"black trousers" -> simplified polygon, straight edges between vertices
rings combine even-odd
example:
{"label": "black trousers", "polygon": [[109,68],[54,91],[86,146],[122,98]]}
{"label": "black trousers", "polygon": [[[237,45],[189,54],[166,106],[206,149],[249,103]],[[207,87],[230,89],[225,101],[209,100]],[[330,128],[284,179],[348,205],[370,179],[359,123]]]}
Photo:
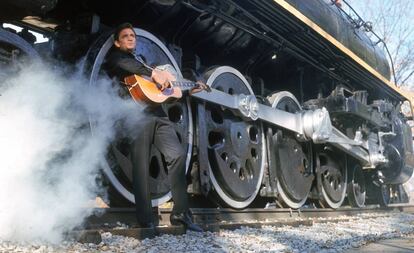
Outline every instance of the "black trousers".
{"label": "black trousers", "polygon": [[188,210],[188,204],[187,187],[185,171],[186,153],[181,144],[171,122],[167,118],[150,116],[145,118],[145,122],[143,122],[143,126],[139,128],[140,132],[137,134],[137,138],[131,143],[131,154],[133,169],[133,183],[136,207],[136,214],[138,222],[143,223],[153,222],[152,207],[149,186],[149,175],[150,155],[151,145],[155,145],[164,157],[167,165],[169,182],[171,186],[172,198],[174,202],[173,213],[180,213]]}

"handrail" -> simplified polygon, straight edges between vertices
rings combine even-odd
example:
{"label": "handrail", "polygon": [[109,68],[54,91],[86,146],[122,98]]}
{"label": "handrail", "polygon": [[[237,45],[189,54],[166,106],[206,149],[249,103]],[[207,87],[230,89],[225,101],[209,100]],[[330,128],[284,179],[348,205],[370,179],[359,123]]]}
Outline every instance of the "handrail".
{"label": "handrail", "polygon": [[353,12],[352,14],[356,15],[358,19],[356,20],[340,6],[336,5],[337,0],[331,0],[332,4],[336,6],[337,6],[338,10],[344,14],[348,19],[351,23],[355,25],[355,28],[359,29],[360,27],[364,27],[366,32],[369,32],[373,34],[378,40],[375,44],[376,45],[382,42],[390,60],[392,73],[394,80],[394,84],[397,88],[398,87],[395,72],[394,63],[389,50],[386,43],[385,42],[381,37],[372,30],[372,26],[371,22],[364,21],[361,17],[355,10],[346,0],[342,0],[342,2],[346,4],[351,11]]}

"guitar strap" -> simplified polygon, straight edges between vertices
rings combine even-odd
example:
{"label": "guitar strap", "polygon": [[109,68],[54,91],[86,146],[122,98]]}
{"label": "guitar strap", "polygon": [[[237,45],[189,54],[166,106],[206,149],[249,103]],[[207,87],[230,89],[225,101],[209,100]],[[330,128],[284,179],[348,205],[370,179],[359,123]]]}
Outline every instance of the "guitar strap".
{"label": "guitar strap", "polygon": [[137,61],[138,61],[142,64],[147,68],[153,70],[155,69],[153,68],[147,64],[145,62],[140,55],[138,56],[133,53],[131,53]]}

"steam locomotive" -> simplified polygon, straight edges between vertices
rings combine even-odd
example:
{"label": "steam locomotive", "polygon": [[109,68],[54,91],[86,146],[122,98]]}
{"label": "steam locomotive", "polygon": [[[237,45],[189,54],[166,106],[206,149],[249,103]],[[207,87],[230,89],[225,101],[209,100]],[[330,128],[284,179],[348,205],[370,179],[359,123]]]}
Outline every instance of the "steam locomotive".
{"label": "steam locomotive", "polygon": [[[410,117],[401,112],[405,101],[410,102],[407,94],[390,81],[390,65],[379,44],[368,36],[370,27],[361,20],[356,20],[330,0],[128,0],[108,1],[86,0],[4,0],[0,4],[0,20],[2,24],[12,24],[22,28],[21,33],[0,27],[0,64],[4,66],[12,64],[24,56],[31,58],[53,58],[73,64],[86,57],[84,72],[89,77],[90,85],[97,85],[96,81],[104,72],[105,59],[112,45],[112,28],[125,21],[133,23],[138,39],[137,53],[152,65],[170,64],[183,77],[193,80],[204,79],[213,91],[195,94],[190,98],[163,105],[187,153],[188,192],[217,205],[240,209],[272,202],[284,207],[299,208],[311,202],[325,208],[336,208],[348,204],[354,207],[362,207],[367,204],[386,205],[408,201],[402,185],[412,176],[414,163],[411,128],[408,124]],[[117,206],[135,202],[132,191],[132,166],[122,148],[112,145],[103,172],[110,187],[111,205]],[[164,158],[154,147],[151,152],[149,179],[153,206],[159,206],[171,198]],[[49,38],[49,42],[36,44],[31,30]]]}

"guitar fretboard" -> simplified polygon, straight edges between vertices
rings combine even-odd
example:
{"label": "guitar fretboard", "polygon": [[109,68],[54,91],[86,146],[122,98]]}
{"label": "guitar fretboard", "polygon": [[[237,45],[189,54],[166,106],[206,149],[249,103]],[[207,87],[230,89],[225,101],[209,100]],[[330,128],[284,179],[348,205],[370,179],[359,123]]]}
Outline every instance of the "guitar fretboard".
{"label": "guitar fretboard", "polygon": [[187,80],[183,80],[185,81],[173,81],[171,82],[173,86],[178,87],[182,89],[189,89],[197,86],[199,85],[195,82]]}

